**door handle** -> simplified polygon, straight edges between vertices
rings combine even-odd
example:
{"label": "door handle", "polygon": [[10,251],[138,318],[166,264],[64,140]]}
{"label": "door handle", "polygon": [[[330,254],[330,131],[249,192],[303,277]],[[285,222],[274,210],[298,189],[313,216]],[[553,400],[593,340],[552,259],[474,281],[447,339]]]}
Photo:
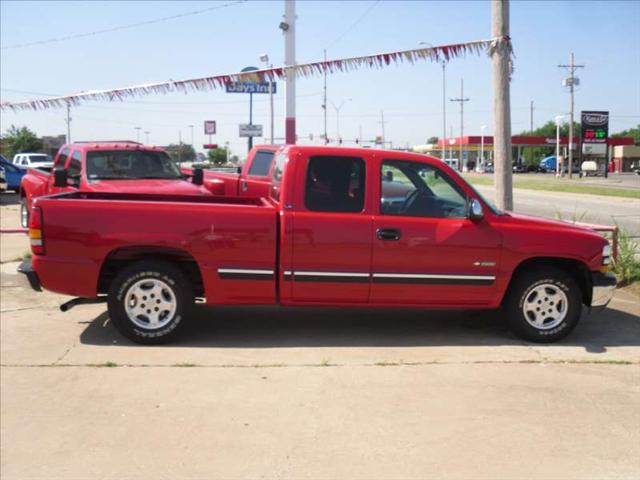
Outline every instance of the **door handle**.
{"label": "door handle", "polygon": [[396,241],[401,238],[401,234],[400,230],[396,229],[377,229],[376,232],[377,239],[382,240],[387,240]]}
{"label": "door handle", "polygon": [[248,187],[247,181],[243,180],[241,182],[241,189],[243,192],[247,191],[247,187]]}

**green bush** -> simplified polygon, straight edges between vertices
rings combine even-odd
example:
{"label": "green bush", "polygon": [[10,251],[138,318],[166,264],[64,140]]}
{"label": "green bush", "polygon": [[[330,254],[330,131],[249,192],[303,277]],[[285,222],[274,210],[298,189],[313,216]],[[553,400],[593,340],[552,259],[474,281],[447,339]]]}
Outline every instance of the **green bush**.
{"label": "green bush", "polygon": [[640,244],[624,230],[619,230],[618,241],[618,258],[613,262],[614,271],[621,286],[627,285],[640,280],[640,258],[637,257],[640,255]]}

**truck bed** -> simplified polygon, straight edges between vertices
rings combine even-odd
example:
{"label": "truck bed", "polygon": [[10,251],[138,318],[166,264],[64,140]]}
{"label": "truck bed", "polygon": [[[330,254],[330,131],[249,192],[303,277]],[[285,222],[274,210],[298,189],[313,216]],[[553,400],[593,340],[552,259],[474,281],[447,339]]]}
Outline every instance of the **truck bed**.
{"label": "truck bed", "polygon": [[[201,277],[202,293],[208,303],[251,303],[266,304],[275,302],[276,237],[277,225],[276,208],[263,199],[226,196],[222,197],[91,192],[72,192],[37,198],[35,204],[42,212],[45,255],[34,255],[33,262],[43,286],[50,290],[85,297],[94,297],[103,292],[98,281],[102,270],[113,261],[120,262],[150,256],[179,259],[197,269],[192,273]],[[239,276],[237,281],[222,281],[226,270],[243,270],[272,272],[264,278],[253,279]],[[73,292],[69,291],[69,278],[75,278]]]}

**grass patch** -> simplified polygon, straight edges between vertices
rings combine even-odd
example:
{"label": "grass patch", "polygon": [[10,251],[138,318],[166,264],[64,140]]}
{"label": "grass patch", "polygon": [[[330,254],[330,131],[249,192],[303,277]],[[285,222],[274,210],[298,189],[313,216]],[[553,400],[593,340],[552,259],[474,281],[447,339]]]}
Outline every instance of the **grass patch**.
{"label": "grass patch", "polygon": [[113,368],[118,367],[118,364],[116,362],[108,361],[106,362],[95,364],[89,364],[89,366],[99,368]]}
{"label": "grass patch", "polygon": [[[628,189],[576,183],[575,182],[562,179],[544,179],[524,178],[514,175],[513,180],[514,188],[521,189],[584,194],[640,199],[640,190],[636,189]],[[482,176],[465,174],[464,177],[468,182],[474,185],[479,185],[494,186],[494,176]]]}

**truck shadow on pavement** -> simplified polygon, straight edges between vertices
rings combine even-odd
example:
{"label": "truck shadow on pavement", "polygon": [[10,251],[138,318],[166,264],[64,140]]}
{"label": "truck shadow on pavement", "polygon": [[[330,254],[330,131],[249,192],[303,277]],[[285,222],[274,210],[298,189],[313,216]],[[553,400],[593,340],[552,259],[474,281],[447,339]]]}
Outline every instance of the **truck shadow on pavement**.
{"label": "truck shadow on pavement", "polygon": [[[193,317],[179,338],[166,346],[182,347],[233,348],[346,347],[486,346],[530,345],[509,332],[498,312],[340,309],[257,307],[218,307],[196,306]],[[640,317],[612,308],[595,315],[585,312],[577,327],[568,338],[555,345],[564,346],[579,346],[592,353],[603,353],[611,346],[640,346]],[[90,322],[79,338],[82,344],[108,346],[130,346],[134,344],[121,336],[111,324],[106,311]]]}
{"label": "truck shadow on pavement", "polygon": [[0,205],[19,205],[20,201],[19,197],[17,193],[11,193],[5,192],[0,194]]}

